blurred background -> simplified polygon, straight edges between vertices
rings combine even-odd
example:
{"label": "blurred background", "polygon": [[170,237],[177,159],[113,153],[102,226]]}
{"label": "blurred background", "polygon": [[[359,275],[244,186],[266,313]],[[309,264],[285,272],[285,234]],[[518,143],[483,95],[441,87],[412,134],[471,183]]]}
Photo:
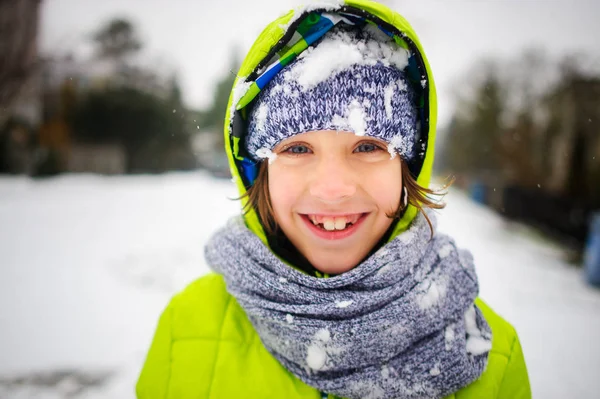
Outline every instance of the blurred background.
{"label": "blurred background", "polygon": [[[159,315],[171,296],[190,282],[208,272],[202,249],[209,236],[240,209],[223,150],[222,125],[229,92],[242,58],[267,22],[300,4],[294,0],[241,1],[141,0],[2,0],[0,8],[0,398],[130,398]],[[593,1],[392,1],[383,1],[406,17],[418,33],[433,70],[440,96],[436,172],[440,185],[448,175],[457,177],[440,217],[440,229],[454,236],[459,245],[474,252],[484,300],[515,326],[522,340],[535,398],[597,398],[600,391],[600,106],[599,2]]]}

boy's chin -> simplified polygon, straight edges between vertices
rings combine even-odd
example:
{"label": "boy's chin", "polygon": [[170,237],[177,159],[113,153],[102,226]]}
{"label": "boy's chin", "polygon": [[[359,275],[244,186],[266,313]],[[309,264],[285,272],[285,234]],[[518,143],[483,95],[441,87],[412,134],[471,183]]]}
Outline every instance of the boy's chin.
{"label": "boy's chin", "polygon": [[312,254],[313,256],[308,257],[309,262],[313,265],[313,267],[322,273],[325,273],[331,275],[338,275],[349,271],[356,267],[362,259],[358,254],[355,256],[345,256],[341,257],[338,255],[330,255],[324,254],[320,256],[318,255]]}

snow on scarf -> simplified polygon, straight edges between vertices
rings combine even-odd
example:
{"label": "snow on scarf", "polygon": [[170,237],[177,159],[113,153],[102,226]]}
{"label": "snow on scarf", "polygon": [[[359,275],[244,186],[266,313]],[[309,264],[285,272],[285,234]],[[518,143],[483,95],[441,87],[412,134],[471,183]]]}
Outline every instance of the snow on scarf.
{"label": "snow on scarf", "polygon": [[394,239],[352,270],[332,278],[317,278],[302,273],[285,264],[248,229],[241,218],[235,218],[212,237],[206,248],[206,257],[213,270],[223,275],[229,291],[244,309],[266,348],[288,370],[307,384],[324,392],[351,399],[366,398],[442,398],[478,379],[485,368],[491,344],[491,330],[474,302],[479,291],[471,253],[457,249],[452,239],[437,232],[430,240],[430,229],[424,217],[419,214],[409,229]]}

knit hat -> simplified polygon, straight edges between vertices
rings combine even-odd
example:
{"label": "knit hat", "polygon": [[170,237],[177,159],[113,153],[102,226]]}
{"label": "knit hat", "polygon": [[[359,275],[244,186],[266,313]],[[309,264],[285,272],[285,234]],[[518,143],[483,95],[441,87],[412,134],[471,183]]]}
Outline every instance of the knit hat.
{"label": "knit hat", "polygon": [[375,35],[373,31],[336,27],[329,32],[313,47],[308,49],[276,75],[260,93],[250,113],[246,149],[254,161],[272,157],[272,149],[281,141],[300,133],[322,130],[332,130],[353,132],[357,135],[378,138],[388,143],[388,150],[393,158],[398,153],[405,161],[411,161],[417,154],[417,111],[414,102],[415,95],[404,71],[408,61],[408,53],[384,36],[385,41]]}

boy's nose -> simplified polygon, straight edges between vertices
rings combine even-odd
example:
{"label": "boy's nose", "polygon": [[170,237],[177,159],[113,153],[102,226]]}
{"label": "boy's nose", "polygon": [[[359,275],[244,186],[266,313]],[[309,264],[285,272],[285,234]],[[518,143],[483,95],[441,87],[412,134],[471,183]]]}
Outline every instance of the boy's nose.
{"label": "boy's nose", "polygon": [[324,202],[332,203],[336,203],[353,196],[356,192],[356,186],[354,177],[350,168],[341,160],[332,157],[320,162],[314,172],[314,176],[310,186],[310,194]]}

